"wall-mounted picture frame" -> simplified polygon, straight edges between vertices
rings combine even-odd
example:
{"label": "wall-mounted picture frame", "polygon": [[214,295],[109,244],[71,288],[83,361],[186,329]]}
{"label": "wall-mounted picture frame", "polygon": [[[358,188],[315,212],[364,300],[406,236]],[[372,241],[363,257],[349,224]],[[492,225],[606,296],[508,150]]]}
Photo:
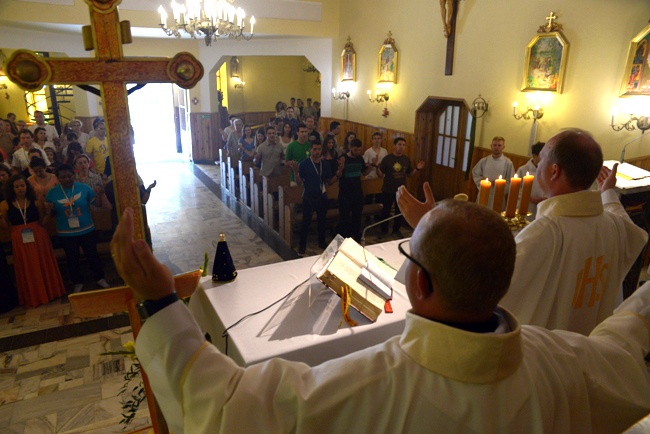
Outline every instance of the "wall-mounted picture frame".
{"label": "wall-mounted picture frame", "polygon": [[526,50],[523,80],[521,91],[545,91],[561,93],[566,66],[569,43],[560,31],[537,34],[528,44]]}
{"label": "wall-mounted picture frame", "polygon": [[398,63],[398,51],[395,44],[395,41],[392,37],[392,32],[388,31],[388,36],[384,41],[379,51],[378,58],[378,82],[397,83]]}
{"label": "wall-mounted picture frame", "polygon": [[620,96],[650,95],[650,25],[648,25],[630,41],[624,76],[621,87]]}
{"label": "wall-mounted picture frame", "polygon": [[233,56],[232,58],[231,56],[230,64],[231,72],[230,74],[231,78],[240,78],[240,62],[237,56]]}
{"label": "wall-mounted picture frame", "polygon": [[341,77],[340,81],[356,81],[356,53],[352,44],[350,36],[348,36],[347,41],[341,54],[341,71],[340,75]]}

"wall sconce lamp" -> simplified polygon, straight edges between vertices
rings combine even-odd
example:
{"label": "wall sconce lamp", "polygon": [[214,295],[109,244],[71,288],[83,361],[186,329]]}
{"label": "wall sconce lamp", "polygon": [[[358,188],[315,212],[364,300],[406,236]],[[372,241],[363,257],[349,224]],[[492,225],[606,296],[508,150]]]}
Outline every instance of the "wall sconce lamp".
{"label": "wall sconce lamp", "polygon": [[3,90],[5,93],[5,99],[10,99],[10,96],[8,92],[8,87],[6,83],[2,82],[0,84],[0,90]]}
{"label": "wall sconce lamp", "polygon": [[[620,131],[624,129],[628,131],[632,131],[638,128],[644,134],[646,130],[650,129],[650,117],[646,116],[636,116],[632,114],[629,115],[630,117],[627,122],[616,125],[615,123],[617,112],[615,108],[611,113],[611,122],[610,127],[615,131]],[[632,123],[636,122],[636,126]]]}
{"label": "wall sconce lamp", "polygon": [[525,112],[521,114],[517,114],[518,102],[513,102],[512,106],[513,108],[513,116],[517,121],[522,119],[526,120],[533,119],[533,122],[535,122],[543,117],[544,113],[543,108],[540,107],[539,103],[535,103],[533,107],[528,106]]}
{"label": "wall sconce lamp", "polygon": [[231,78],[234,83],[233,87],[236,89],[243,89],[245,85],[245,82],[241,80],[242,79],[237,76]]}
{"label": "wall sconce lamp", "polygon": [[342,91],[344,92],[339,91],[338,92],[336,88],[332,88],[332,96],[334,100],[348,100],[350,97],[350,92],[348,91]]}
{"label": "wall sconce lamp", "polygon": [[380,103],[385,103],[385,106],[382,111],[382,115],[383,117],[387,117],[390,113],[387,108],[387,102],[389,99],[389,93],[387,92],[382,93],[376,92],[375,97],[376,98],[372,98],[372,95],[370,90],[367,91],[368,98],[371,103],[375,102]]}
{"label": "wall sconce lamp", "polygon": [[376,93],[375,98],[372,98],[372,95],[370,90],[367,91],[368,98],[371,103],[375,102],[380,103],[387,102],[389,99],[389,95],[387,92],[383,93]]}
{"label": "wall sconce lamp", "polygon": [[472,114],[475,118],[479,118],[483,116],[488,110],[488,106],[489,106],[486,100],[479,94],[478,98],[475,99],[472,103]]}

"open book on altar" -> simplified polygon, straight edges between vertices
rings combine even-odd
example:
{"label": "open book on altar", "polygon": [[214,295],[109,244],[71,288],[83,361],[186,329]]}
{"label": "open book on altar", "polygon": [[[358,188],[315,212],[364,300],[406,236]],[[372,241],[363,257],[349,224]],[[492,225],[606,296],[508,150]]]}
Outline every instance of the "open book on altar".
{"label": "open book on altar", "polygon": [[386,301],[392,299],[392,286],[396,271],[387,265],[350,238],[346,238],[340,246],[336,253],[317,274],[318,279],[340,296],[343,285],[348,285],[351,290],[351,306],[372,321],[375,321],[384,308]]}

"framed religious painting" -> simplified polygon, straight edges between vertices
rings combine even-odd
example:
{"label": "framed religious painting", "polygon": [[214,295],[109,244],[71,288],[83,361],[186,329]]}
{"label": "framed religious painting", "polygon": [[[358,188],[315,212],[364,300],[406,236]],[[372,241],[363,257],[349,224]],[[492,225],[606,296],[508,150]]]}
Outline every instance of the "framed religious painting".
{"label": "framed religious painting", "polygon": [[397,83],[398,61],[398,51],[395,44],[395,41],[392,37],[392,32],[389,31],[387,37],[384,41],[378,55],[378,82],[382,82]]}
{"label": "framed religious painting", "polygon": [[232,58],[231,56],[230,64],[231,72],[230,74],[231,78],[240,78],[240,62],[237,56],[233,56]]}
{"label": "framed religious painting", "polygon": [[522,91],[545,91],[561,93],[566,64],[569,45],[568,42],[560,31],[551,31],[553,32],[540,33],[531,40],[527,46],[526,50]]}
{"label": "framed religious painting", "polygon": [[350,38],[348,35],[347,41],[341,54],[341,71],[340,75],[341,77],[341,81],[356,81],[356,53]]}
{"label": "framed religious painting", "polygon": [[650,58],[649,54],[650,48],[650,25],[648,25],[630,42],[624,75],[621,87],[620,96],[650,95]]}

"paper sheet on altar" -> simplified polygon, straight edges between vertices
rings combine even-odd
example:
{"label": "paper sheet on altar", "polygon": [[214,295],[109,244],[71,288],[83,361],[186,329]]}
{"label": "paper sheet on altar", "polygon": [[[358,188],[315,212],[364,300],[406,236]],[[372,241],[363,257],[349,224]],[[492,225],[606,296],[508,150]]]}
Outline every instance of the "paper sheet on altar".
{"label": "paper sheet on altar", "polygon": [[[617,180],[616,187],[622,194],[630,194],[630,190],[641,191],[650,190],[650,172],[628,163],[619,163],[617,171]],[[611,169],[619,161],[613,160],[604,161],[603,165]]]}

